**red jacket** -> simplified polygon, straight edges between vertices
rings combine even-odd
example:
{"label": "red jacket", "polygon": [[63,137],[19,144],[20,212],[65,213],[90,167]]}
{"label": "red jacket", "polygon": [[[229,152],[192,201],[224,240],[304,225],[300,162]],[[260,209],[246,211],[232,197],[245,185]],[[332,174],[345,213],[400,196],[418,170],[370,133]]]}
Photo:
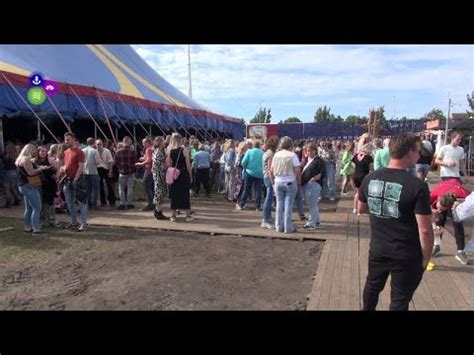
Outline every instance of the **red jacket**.
{"label": "red jacket", "polygon": [[448,180],[439,182],[438,184],[434,186],[432,191],[430,193],[430,201],[431,205],[435,204],[439,197],[447,193],[451,192],[456,198],[465,199],[470,193],[470,191],[464,188],[461,182],[456,179],[450,179]]}

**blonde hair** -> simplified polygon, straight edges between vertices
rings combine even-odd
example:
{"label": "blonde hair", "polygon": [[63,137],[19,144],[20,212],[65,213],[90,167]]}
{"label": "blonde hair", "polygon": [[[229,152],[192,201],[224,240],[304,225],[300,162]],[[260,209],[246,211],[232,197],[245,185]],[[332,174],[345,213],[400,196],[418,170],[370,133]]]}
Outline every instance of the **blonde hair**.
{"label": "blonde hair", "polygon": [[54,154],[54,155],[58,155],[57,154],[59,148],[59,144],[52,144],[50,147],[49,152],[48,150],[48,155],[50,156]]}
{"label": "blonde hair", "polygon": [[153,144],[155,148],[157,148],[165,142],[165,138],[162,136],[157,136],[156,138],[155,136],[154,142]]}
{"label": "blonde hair", "polygon": [[177,133],[173,133],[171,137],[170,144],[170,150],[180,148],[182,144],[182,138],[181,134]]}
{"label": "blonde hair", "polygon": [[68,148],[66,144],[64,143],[60,143],[57,152],[57,156],[59,159],[63,159],[64,158],[64,154],[65,150],[69,149]]}
{"label": "blonde hair", "polygon": [[227,153],[228,150],[233,147],[234,143],[235,142],[231,139],[228,139],[223,146],[223,153]]}
{"label": "blonde hair", "polygon": [[237,149],[237,153],[244,153],[247,149],[247,141],[241,141],[238,145],[236,151]]}
{"label": "blonde hair", "polygon": [[16,160],[15,163],[16,166],[19,166],[20,162],[24,159],[28,159],[28,160],[32,158],[32,153],[38,148],[33,144],[29,143],[24,146]]}
{"label": "blonde hair", "polygon": [[366,155],[370,155],[373,149],[372,150],[372,145],[370,143],[366,143],[368,144],[365,144],[360,148],[359,153],[362,152],[368,154]]}
{"label": "blonde hair", "polygon": [[369,141],[370,138],[368,133],[365,133],[361,135],[358,141],[357,148],[358,152],[362,150],[364,145],[366,145]]}

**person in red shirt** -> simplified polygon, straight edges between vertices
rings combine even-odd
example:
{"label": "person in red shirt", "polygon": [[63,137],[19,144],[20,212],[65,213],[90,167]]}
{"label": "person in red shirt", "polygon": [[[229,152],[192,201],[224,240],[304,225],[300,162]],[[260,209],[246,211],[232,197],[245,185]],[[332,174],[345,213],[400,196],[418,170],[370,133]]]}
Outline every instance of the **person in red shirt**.
{"label": "person in red shirt", "polygon": [[432,257],[435,257],[439,255],[441,251],[441,241],[443,229],[449,216],[453,221],[454,237],[456,241],[457,249],[456,259],[464,265],[468,264],[467,256],[464,251],[465,245],[465,233],[463,223],[454,221],[452,218],[452,209],[454,204],[457,200],[466,198],[470,194],[469,190],[465,189],[459,180],[455,178],[442,181],[433,187],[433,189],[430,193],[430,199],[431,207],[433,212],[434,220],[433,226],[435,234],[435,239],[432,253]]}
{"label": "person in red shirt", "polygon": [[152,166],[153,146],[152,141],[150,137],[145,137],[142,142],[144,149],[144,155],[140,158],[140,162],[138,162],[134,165],[138,168],[144,167],[145,171],[144,170],[143,181],[148,202],[147,206],[142,209],[144,211],[151,211],[155,209],[153,201],[154,197],[154,183],[152,171]]}
{"label": "person in red shirt", "polygon": [[[84,151],[77,147],[76,136],[72,133],[66,133],[64,136],[65,143],[68,147],[64,153],[64,162],[61,170],[65,175],[63,190],[68,210],[70,214],[70,223],[65,227],[66,229],[75,228],[80,232],[86,230],[88,213],[85,190],[85,184],[83,174],[85,159]],[[80,209],[81,219],[81,223],[78,227],[77,219],[76,202],[77,201]]]}

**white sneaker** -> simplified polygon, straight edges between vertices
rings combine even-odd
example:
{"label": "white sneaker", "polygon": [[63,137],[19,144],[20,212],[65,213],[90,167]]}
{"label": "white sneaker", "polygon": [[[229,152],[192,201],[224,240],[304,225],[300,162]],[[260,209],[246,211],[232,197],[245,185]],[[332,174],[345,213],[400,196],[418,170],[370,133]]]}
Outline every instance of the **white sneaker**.
{"label": "white sneaker", "polygon": [[194,216],[193,218],[191,215],[185,217],[185,222],[189,222],[194,220]]}
{"label": "white sneaker", "polygon": [[269,223],[265,221],[262,221],[261,226],[263,228],[270,229],[274,229],[274,226]]}
{"label": "white sneaker", "polygon": [[87,224],[83,224],[85,223],[81,224],[79,225],[81,226],[79,226],[77,231],[80,232],[85,231],[87,227]]}
{"label": "white sneaker", "polygon": [[176,222],[176,217],[175,216],[171,216],[170,219],[171,222]]}
{"label": "white sneaker", "polygon": [[332,197],[331,196],[330,201],[334,202],[336,199]]}
{"label": "white sneaker", "polygon": [[354,214],[357,214],[357,210],[355,209],[354,208],[352,213]]}

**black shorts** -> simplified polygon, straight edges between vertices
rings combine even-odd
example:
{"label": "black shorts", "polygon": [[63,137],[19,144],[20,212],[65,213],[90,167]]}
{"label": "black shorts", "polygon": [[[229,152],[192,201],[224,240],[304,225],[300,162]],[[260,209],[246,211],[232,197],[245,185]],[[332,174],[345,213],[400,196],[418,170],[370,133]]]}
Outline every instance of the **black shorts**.
{"label": "black shorts", "polygon": [[365,176],[354,176],[353,179],[354,185],[356,188],[360,188],[362,181],[363,180]]}

